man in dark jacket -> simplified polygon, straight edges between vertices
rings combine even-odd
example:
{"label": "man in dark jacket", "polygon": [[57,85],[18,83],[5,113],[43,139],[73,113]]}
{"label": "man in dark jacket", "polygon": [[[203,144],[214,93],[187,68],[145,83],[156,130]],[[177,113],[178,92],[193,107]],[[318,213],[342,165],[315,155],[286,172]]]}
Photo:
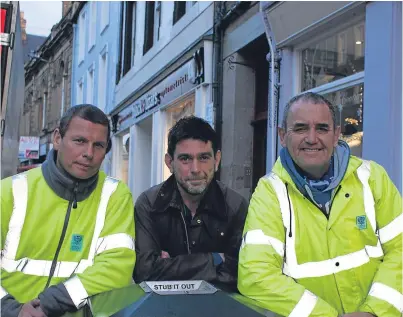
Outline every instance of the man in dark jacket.
{"label": "man in dark jacket", "polygon": [[135,204],[136,236],[136,247],[137,259],[134,278],[137,283],[144,281],[179,280],[204,280],[233,288],[236,288],[238,256],[248,204],[245,198],[213,178],[221,160],[221,153],[218,149],[218,139],[216,133],[205,120],[195,117],[187,117],[178,121],[170,131],[168,137],[168,152],[165,156],[165,162],[172,174],[166,181],[142,193]]}

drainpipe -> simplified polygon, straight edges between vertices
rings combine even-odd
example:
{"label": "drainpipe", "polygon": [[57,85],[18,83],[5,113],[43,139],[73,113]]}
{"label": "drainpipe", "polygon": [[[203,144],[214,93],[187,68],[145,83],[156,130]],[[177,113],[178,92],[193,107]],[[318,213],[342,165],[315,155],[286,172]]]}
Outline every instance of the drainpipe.
{"label": "drainpipe", "polygon": [[265,28],[265,31],[269,47],[269,52],[266,57],[269,63],[269,87],[267,131],[267,144],[266,167],[266,173],[270,173],[273,166],[277,158],[277,123],[278,111],[277,102],[275,102],[275,92],[278,88],[278,79],[275,73],[276,64],[278,63],[280,59],[278,55],[273,33],[266,13],[265,12],[268,6],[266,2],[260,2],[260,10]]}
{"label": "drainpipe", "polygon": [[[237,1],[225,14],[225,2],[216,2],[218,7],[214,11],[214,30],[213,34],[214,58],[213,65],[214,63],[213,82],[213,95],[215,118],[215,130],[218,136],[220,145],[221,147],[222,139],[222,121],[223,117],[222,113],[223,85],[223,54],[222,43],[225,30],[231,21],[239,16],[242,12],[247,10],[250,5],[250,1]],[[220,168],[216,173],[216,178],[220,180]]]}
{"label": "drainpipe", "polygon": [[[222,68],[222,45],[223,29],[221,28],[222,14],[224,10],[225,4],[222,2],[218,2],[216,10],[214,10],[214,19],[213,46],[213,63],[214,67],[213,76],[213,98],[215,118],[215,130],[219,139],[219,144],[221,148],[222,141]],[[221,168],[216,173],[216,178],[220,180],[220,174]]]}

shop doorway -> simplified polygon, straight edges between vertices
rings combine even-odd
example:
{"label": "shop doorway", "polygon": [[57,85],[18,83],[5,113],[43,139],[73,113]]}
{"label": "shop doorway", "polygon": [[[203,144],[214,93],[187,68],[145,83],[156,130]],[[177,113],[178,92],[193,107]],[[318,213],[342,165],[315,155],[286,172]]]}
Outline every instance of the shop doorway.
{"label": "shop doorway", "polygon": [[150,116],[136,124],[132,127],[133,131],[133,157],[131,165],[132,165],[132,174],[131,185],[134,200],[134,202],[141,193],[151,187],[151,174],[152,165],[151,167],[152,157],[152,130],[153,126],[152,121],[152,116]]}
{"label": "shop doorway", "polygon": [[[168,135],[169,131],[180,119],[185,117],[194,115],[195,111],[195,97],[194,93],[193,93],[181,99],[165,110],[166,126],[164,145],[164,155],[167,151],[168,145]],[[170,177],[171,173],[166,165],[164,164],[163,177],[164,181]]]}

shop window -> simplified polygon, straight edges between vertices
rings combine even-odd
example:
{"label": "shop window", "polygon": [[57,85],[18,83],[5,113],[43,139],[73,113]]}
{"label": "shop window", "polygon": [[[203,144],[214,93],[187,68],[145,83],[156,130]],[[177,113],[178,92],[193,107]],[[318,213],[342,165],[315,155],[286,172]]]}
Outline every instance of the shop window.
{"label": "shop window", "polygon": [[120,149],[118,150],[119,156],[118,160],[119,160],[118,164],[116,165],[117,169],[117,178],[119,179],[128,185],[128,176],[129,164],[130,142],[130,134],[128,133],[119,138],[119,143]]}
{"label": "shop window", "polygon": [[301,51],[301,64],[302,70],[301,83],[301,91],[311,90],[311,89],[346,78],[349,76],[362,72],[364,70],[365,32],[365,26],[364,21],[343,30],[325,38],[312,43]]}
{"label": "shop window", "polygon": [[363,107],[364,85],[360,84],[355,86],[350,87],[333,92],[324,95],[332,104],[338,107],[338,112],[336,118],[336,123],[340,125],[341,129],[341,139],[347,142],[350,147],[351,153],[353,155],[361,157],[362,155],[363,127]]}
{"label": "shop window", "polygon": [[167,117],[168,129],[169,129],[175,125],[177,121],[184,117],[194,115],[195,108],[194,105],[194,97],[191,97],[178,104],[167,109]]}
{"label": "shop window", "polygon": [[341,126],[341,139],[345,140],[349,145],[351,150],[351,155],[362,157],[363,129],[363,108],[365,45],[365,23],[361,18],[361,21],[347,27],[331,34],[325,38],[315,41],[299,50],[301,54],[301,92],[306,91],[310,91],[321,94],[338,108],[336,119],[336,124]]}
{"label": "shop window", "polygon": [[[195,111],[195,97],[193,93],[192,95],[182,100],[170,107],[166,111],[166,134],[164,138],[165,140],[165,144],[164,153],[167,149],[167,136],[170,130],[180,119],[185,117],[194,115]],[[165,165],[163,173],[164,180],[166,180],[171,174],[168,168]]]}

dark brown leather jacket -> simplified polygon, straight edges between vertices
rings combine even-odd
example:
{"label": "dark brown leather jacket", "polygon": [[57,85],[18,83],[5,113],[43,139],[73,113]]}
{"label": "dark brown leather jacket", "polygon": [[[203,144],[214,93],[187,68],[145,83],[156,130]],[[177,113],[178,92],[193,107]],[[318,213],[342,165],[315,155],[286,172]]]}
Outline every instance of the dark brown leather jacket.
{"label": "dark brown leather jacket", "polygon": [[[136,234],[136,251],[137,259],[134,274],[134,278],[137,283],[144,281],[177,280],[203,280],[236,288],[238,259],[239,250],[241,245],[242,235],[248,204],[245,198],[219,181],[213,180],[199,206],[195,215],[188,223],[183,216],[183,203],[173,175],[168,180],[143,192],[137,200],[135,206]],[[225,262],[215,266],[213,253],[225,253]],[[166,259],[161,259],[161,251],[169,252],[170,258]]]}

